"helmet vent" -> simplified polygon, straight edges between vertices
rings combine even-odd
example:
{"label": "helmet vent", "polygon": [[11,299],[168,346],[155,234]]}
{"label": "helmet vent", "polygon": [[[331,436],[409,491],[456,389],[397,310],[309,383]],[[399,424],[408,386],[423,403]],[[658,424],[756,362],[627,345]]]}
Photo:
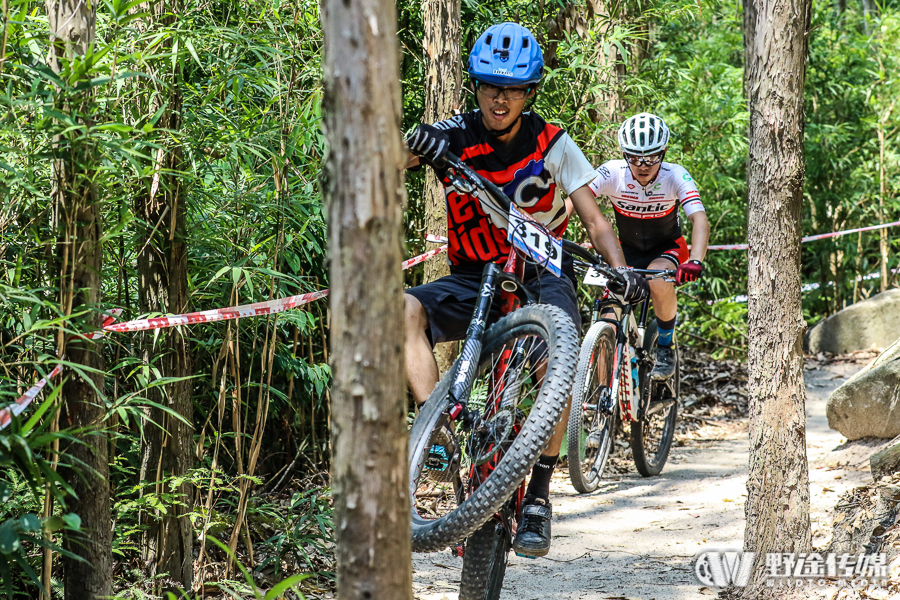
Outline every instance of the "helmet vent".
{"label": "helmet vent", "polygon": [[507,51],[511,44],[511,38],[509,37],[504,37],[503,40],[503,49]]}
{"label": "helmet vent", "polygon": [[527,49],[529,46],[529,40],[526,36],[524,39],[523,37],[523,41],[522,45],[523,49]]}
{"label": "helmet vent", "polygon": [[492,35],[490,34],[488,35],[487,35],[485,43],[486,45],[490,45],[492,39]]}

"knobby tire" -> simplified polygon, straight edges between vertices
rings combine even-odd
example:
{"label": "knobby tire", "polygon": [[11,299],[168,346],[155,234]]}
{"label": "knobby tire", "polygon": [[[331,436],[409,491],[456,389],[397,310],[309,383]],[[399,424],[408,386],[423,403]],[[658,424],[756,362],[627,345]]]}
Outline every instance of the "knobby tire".
{"label": "knobby tire", "polygon": [[[680,358],[678,354],[677,342],[675,342],[676,370],[673,376],[675,399],[668,407],[651,414],[647,413],[641,421],[631,423],[631,446],[634,461],[637,469],[642,476],[647,477],[659,475],[667,460],[674,436],[680,390]],[[653,361],[641,366],[639,373],[639,382],[641,398],[648,394],[652,400],[659,397],[672,396],[664,382],[651,382],[649,375]],[[656,320],[650,323],[646,331],[644,347],[649,357],[655,357],[658,343],[658,328]]]}
{"label": "knobby tire", "polygon": [[498,600],[500,595],[507,565],[508,553],[511,547],[510,534],[499,520],[491,518],[466,539],[460,585],[459,600]]}
{"label": "knobby tire", "polygon": [[[545,377],[518,435],[508,443],[493,470],[474,490],[469,489],[465,481],[468,470],[463,453],[457,452],[446,458],[445,474],[441,483],[449,488],[442,498],[433,493],[416,497],[420,484],[426,486],[437,471],[425,467],[434,463],[434,440],[453,438],[449,446],[456,449],[463,448],[472,439],[459,423],[450,424],[448,394],[455,369],[451,368],[438,384],[416,418],[410,433],[409,471],[410,481],[412,541],[413,550],[419,552],[438,551],[473,534],[479,527],[495,514],[529,473],[552,434],[564,409],[574,376],[571,367],[577,359],[579,345],[574,325],[563,311],[553,306],[537,304],[524,307],[502,318],[486,331],[478,373],[490,373],[493,353],[502,349],[509,341],[535,335],[545,341],[549,357]],[[523,388],[533,380],[522,376]],[[470,399],[470,409],[476,404]]]}
{"label": "knobby tire", "polygon": [[[614,400],[612,414],[604,416],[599,409],[584,411],[584,404],[598,405],[600,392],[605,388],[608,392],[612,385],[612,374],[615,346],[615,329],[611,324],[602,321],[593,324],[586,335],[582,346],[573,388],[572,401],[567,430],[569,475],[574,488],[581,493],[591,493],[598,487],[611,448],[618,417],[618,401]],[[598,448],[588,448],[586,441],[591,432],[597,432],[599,439]]]}

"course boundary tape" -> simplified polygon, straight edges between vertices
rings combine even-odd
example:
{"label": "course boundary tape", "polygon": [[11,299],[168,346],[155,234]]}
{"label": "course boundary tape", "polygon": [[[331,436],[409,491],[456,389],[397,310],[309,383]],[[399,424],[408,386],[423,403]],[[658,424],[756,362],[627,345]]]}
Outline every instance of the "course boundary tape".
{"label": "course boundary tape", "polygon": [[[293,309],[327,296],[331,290],[326,289],[280,299],[232,307],[145,319],[141,319],[118,323],[114,322],[123,309],[113,309],[108,311],[103,323],[103,331],[94,332],[85,336],[89,339],[98,339],[104,336],[106,332],[123,332],[149,330],[184,325],[228,320],[251,316],[271,315]],[[10,423],[13,416],[21,414],[37,396],[49,380],[61,372],[62,366],[58,364],[48,375],[40,380],[13,403],[0,410],[0,430]],[[427,242],[445,244],[440,247],[404,261],[401,266],[404,270],[421,263],[447,250],[447,237],[429,234],[425,237]],[[801,243],[836,237],[860,232],[877,230],[889,227],[900,225],[900,220],[889,223],[803,237]],[[710,245],[707,250],[749,250],[749,244],[731,244],[729,245]]]}
{"label": "course boundary tape", "polygon": [[[100,339],[108,332],[119,332],[138,331],[171,327],[181,325],[221,321],[244,317],[275,314],[289,310],[328,296],[329,289],[284,298],[240,306],[146,319],[141,319],[119,323],[113,323],[122,312],[120,308],[109,310],[102,324],[103,329],[83,336],[89,339]],[[47,376],[41,379],[14,402],[0,410],[0,430],[11,422],[13,416],[21,414],[31,403],[50,380],[62,371],[62,366],[58,364]],[[445,245],[402,262],[402,269],[407,269],[442,253],[447,249]]]}
{"label": "course boundary tape", "polygon": [[[813,241],[841,236],[860,232],[877,230],[900,225],[900,220],[894,222],[859,228],[809,236],[802,238],[800,243],[807,243]],[[749,250],[749,244],[726,244],[724,245],[711,245],[707,246],[707,250]],[[448,241],[446,237],[429,234],[425,237],[427,242],[443,243]],[[583,244],[586,247],[591,247],[590,243]]]}

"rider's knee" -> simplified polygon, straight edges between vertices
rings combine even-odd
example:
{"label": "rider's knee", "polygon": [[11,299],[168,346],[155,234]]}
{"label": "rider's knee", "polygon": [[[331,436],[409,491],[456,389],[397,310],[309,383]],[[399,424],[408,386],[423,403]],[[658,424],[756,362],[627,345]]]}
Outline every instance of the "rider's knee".
{"label": "rider's knee", "polygon": [[405,318],[406,326],[408,331],[415,331],[424,330],[427,326],[427,314],[423,306],[416,297],[406,294],[404,295],[405,303]]}

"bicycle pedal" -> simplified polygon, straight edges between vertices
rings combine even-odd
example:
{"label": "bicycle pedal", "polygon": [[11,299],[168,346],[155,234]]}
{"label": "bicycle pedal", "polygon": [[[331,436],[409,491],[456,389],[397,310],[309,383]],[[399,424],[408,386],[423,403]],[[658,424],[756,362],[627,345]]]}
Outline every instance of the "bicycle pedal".
{"label": "bicycle pedal", "polygon": [[539,557],[537,557],[528,555],[516,552],[516,556],[522,557],[535,560]]}

